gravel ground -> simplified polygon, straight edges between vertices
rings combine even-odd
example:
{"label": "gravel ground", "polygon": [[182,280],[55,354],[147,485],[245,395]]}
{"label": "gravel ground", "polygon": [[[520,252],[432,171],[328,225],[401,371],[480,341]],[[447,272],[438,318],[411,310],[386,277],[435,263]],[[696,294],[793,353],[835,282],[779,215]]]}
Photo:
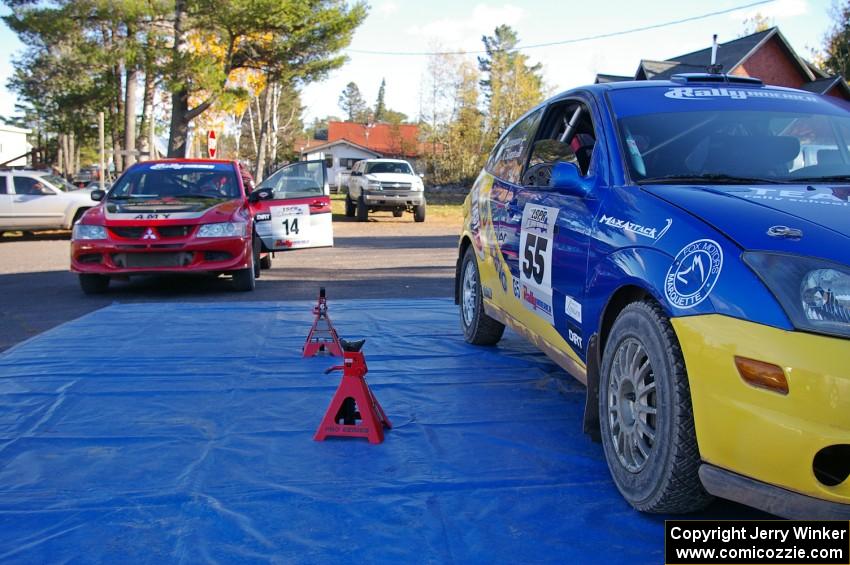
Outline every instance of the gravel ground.
{"label": "gravel ground", "polygon": [[326,286],[330,301],[336,298],[393,298],[452,297],[460,214],[434,214],[425,223],[415,224],[410,213],[396,220],[389,212],[372,214],[368,223],[358,223],[338,215],[334,216],[335,247],[277,254],[271,270],[263,272],[253,293],[236,293],[230,290],[229,280],[194,276],[140,277],[125,281],[113,281],[108,294],[96,297],[85,296],[79,288],[76,276],[69,272],[69,232],[52,232],[24,236],[8,233],[0,238],[0,351],[64,322],[115,302],[172,302],[266,301],[315,299],[319,286]]}

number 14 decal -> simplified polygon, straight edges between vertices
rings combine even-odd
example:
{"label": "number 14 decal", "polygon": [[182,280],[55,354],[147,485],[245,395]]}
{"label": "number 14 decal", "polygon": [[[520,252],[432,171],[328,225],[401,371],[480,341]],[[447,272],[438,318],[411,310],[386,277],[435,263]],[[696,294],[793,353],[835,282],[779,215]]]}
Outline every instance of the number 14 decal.
{"label": "number 14 decal", "polygon": [[291,219],[291,222],[289,218],[283,220],[282,224],[283,224],[286,234],[287,235],[295,234],[295,235],[299,234],[298,219],[297,217]]}

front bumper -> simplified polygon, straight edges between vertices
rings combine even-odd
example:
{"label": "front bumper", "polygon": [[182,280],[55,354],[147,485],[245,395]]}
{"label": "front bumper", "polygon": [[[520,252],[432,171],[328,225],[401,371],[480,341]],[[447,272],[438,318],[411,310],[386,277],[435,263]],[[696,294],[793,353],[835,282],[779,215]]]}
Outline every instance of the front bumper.
{"label": "front bumper", "polygon": [[[850,340],[782,330],[721,315],[676,317],[672,321],[681,345],[689,377],[697,439],[703,461],[724,470],[809,497],[845,505],[850,512],[850,477],[833,486],[822,484],[814,474],[814,458],[819,451],[829,446],[850,444]],[[734,362],[735,355],[774,364],[784,369],[790,392],[786,395],[750,386],[740,376]]]}
{"label": "front bumper", "polygon": [[425,205],[425,198],[424,191],[411,191],[407,190],[403,191],[379,190],[381,191],[364,191],[363,196],[368,206],[383,206],[389,208],[394,208],[421,205]]}
{"label": "front bumper", "polygon": [[71,272],[110,275],[121,275],[178,272],[216,272],[237,270],[247,268],[250,264],[252,249],[251,239],[238,237],[228,238],[193,238],[183,242],[156,243],[146,244],[119,242],[112,240],[73,240],[71,246]]}

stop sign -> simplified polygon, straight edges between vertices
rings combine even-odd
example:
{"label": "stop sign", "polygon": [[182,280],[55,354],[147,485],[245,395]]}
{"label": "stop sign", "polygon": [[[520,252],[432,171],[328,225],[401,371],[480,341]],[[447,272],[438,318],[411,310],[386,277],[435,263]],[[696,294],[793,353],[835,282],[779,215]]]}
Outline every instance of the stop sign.
{"label": "stop sign", "polygon": [[208,150],[209,158],[215,158],[217,145],[216,135],[214,130],[208,130]]}

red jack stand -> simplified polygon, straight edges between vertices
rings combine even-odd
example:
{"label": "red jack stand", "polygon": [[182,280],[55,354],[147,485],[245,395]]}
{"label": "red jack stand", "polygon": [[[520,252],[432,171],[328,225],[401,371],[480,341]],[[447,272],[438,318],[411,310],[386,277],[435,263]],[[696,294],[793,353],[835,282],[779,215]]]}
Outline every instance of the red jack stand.
{"label": "red jack stand", "polygon": [[[351,437],[363,437],[373,444],[381,443],[384,439],[383,428],[391,429],[392,425],[365,380],[365,376],[368,371],[363,354],[359,351],[346,350],[344,354],[344,365],[331,367],[326,374],[336,370],[343,370],[342,380],[314,437],[315,441],[324,441],[328,436]],[[346,349],[360,349],[362,342],[349,345]]]}
{"label": "red jack stand", "polygon": [[332,324],[327,312],[327,303],[325,293],[325,288],[321,286],[317,305],[313,309],[314,316],[316,316],[303,348],[303,357],[312,357],[321,352],[329,353],[333,356],[343,356],[343,353],[339,338]]}

